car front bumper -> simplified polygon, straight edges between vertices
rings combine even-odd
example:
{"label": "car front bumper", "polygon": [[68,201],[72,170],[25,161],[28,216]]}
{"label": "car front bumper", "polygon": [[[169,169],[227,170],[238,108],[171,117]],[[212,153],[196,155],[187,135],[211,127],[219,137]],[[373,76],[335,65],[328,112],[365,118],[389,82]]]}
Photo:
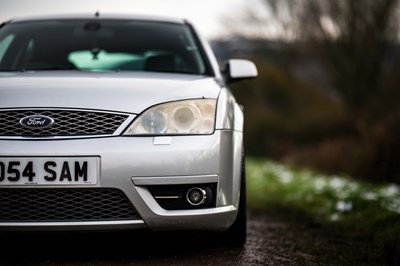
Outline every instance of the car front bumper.
{"label": "car front bumper", "polygon": [[[114,188],[123,192],[132,204],[141,218],[137,220],[78,221],[59,222],[55,221],[45,222],[0,222],[0,230],[11,230],[15,231],[32,230],[96,230],[135,229],[148,228],[155,231],[166,230],[198,230],[223,231],[229,228],[236,218],[240,187],[240,181],[242,142],[242,132],[227,130],[216,130],[214,134],[201,136],[143,137],[119,137],[53,140],[32,140],[28,139],[12,140],[0,140],[0,157],[32,157],[75,156],[100,157],[100,175],[96,185],[59,186],[55,188]],[[157,185],[201,184],[210,182],[217,183],[216,207],[203,209],[167,210],[162,208],[147,189],[147,185]],[[54,186],[30,186],[5,187],[0,185],[0,189],[18,188],[54,188]]]}

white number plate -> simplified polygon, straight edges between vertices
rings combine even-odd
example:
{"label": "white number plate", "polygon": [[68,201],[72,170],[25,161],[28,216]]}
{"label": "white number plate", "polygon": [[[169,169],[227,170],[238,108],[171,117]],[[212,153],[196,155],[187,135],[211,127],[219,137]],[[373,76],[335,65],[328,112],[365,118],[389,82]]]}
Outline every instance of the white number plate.
{"label": "white number plate", "polygon": [[20,157],[10,158],[0,157],[0,186],[25,185],[93,185],[97,183],[98,177],[99,157],[39,157]]}

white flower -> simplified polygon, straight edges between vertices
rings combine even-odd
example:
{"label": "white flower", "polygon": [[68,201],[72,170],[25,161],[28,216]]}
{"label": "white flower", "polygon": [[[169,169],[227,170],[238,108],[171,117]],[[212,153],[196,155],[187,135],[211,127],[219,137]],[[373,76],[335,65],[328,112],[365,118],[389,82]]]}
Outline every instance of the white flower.
{"label": "white flower", "polygon": [[361,195],[363,199],[367,200],[374,201],[378,199],[378,194],[373,192],[365,192]]}
{"label": "white flower", "polygon": [[340,212],[347,212],[351,211],[353,206],[352,202],[348,201],[350,202],[342,201],[338,201],[335,206],[335,209]]}

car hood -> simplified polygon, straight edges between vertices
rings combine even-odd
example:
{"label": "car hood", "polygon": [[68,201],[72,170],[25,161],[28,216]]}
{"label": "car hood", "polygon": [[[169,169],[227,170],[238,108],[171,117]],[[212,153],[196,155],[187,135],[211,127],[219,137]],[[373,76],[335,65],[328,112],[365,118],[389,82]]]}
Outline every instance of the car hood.
{"label": "car hood", "polygon": [[0,108],[78,108],[115,111],[120,112],[139,113],[151,106],[164,102],[188,99],[209,98],[217,98],[221,87],[214,78],[203,76],[180,74],[133,72],[98,72],[51,71],[43,72],[0,73]]}

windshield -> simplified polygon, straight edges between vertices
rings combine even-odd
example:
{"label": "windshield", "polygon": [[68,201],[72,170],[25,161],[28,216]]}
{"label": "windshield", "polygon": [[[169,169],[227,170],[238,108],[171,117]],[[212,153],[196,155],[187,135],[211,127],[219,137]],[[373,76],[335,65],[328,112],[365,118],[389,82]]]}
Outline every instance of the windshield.
{"label": "windshield", "polygon": [[210,72],[190,28],[186,25],[181,24],[124,20],[106,20],[94,19],[92,20],[72,20],[42,21],[13,23],[5,26],[0,30],[0,71],[80,70],[85,71],[140,71],[182,73],[209,75]]}

